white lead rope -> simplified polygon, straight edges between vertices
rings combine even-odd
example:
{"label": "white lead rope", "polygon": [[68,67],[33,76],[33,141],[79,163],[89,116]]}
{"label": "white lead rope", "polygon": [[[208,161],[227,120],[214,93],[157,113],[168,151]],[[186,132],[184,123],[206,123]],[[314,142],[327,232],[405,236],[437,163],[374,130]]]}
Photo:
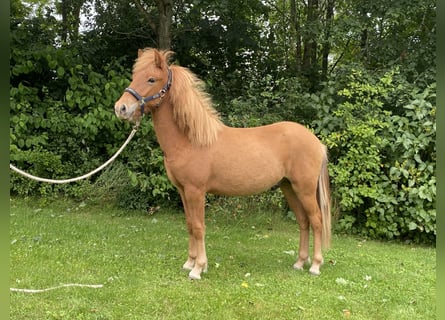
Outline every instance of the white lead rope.
{"label": "white lead rope", "polygon": [[72,283],[70,284],[64,284],[54,287],[52,287],[44,289],[28,289],[10,288],[11,293],[12,292],[32,293],[40,293],[49,291],[65,287],[79,287],[98,288],[102,288],[103,286],[102,284],[94,285],[86,284],[82,284]]}
{"label": "white lead rope", "polygon": [[[104,168],[112,162],[124,149],[131,140],[137,131],[138,123],[133,129],[128,138],[120,148],[109,160],[99,167],[87,174],[75,178],[60,180],[48,179],[35,176],[25,172],[21,170],[10,164],[10,168],[20,174],[24,176],[34,180],[43,182],[63,184],[64,183],[68,183],[84,179],[96,173]],[[35,293],[40,293],[66,287],[80,287],[97,288],[101,288],[104,286],[101,284],[96,285],[84,284],[71,283],[69,284],[63,284],[58,286],[42,289],[30,289],[14,288],[10,288],[10,292]]]}
{"label": "white lead rope", "polygon": [[25,171],[21,170],[14,166],[15,165],[10,164],[10,169],[11,169],[24,176],[33,180],[50,183],[54,183],[59,184],[69,183],[83,179],[87,178],[101,170],[110,164],[124,149],[133,137],[137,130],[137,124],[132,131],[127,139],[121,147],[109,160],[99,167],[92,171],[84,175],[75,178],[59,180],[50,179],[38,177],[25,172]]}

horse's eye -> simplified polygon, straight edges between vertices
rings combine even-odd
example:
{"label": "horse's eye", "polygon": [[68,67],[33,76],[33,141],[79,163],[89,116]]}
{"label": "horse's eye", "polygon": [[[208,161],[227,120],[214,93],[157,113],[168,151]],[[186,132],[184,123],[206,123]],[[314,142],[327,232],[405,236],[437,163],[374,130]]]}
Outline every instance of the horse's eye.
{"label": "horse's eye", "polygon": [[155,83],[156,79],[155,81],[155,78],[149,78],[148,81],[148,83],[152,84]]}

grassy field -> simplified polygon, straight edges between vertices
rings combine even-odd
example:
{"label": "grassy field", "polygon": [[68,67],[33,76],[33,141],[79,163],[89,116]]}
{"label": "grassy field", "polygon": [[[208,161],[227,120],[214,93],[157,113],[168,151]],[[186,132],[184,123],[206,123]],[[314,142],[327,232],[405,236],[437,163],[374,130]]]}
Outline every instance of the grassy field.
{"label": "grassy field", "polygon": [[60,201],[43,206],[12,198],[10,224],[10,288],[42,289],[70,283],[103,285],[99,288],[65,287],[41,293],[11,292],[10,319],[238,319],[436,319],[435,283],[436,253],[434,248],[368,241],[351,237],[334,235],[331,249],[325,253],[321,276],[317,277],[292,269],[298,246],[298,230],[296,223],[279,213],[267,213],[258,209],[251,213],[223,214],[220,209],[209,208],[207,215],[207,235],[206,239],[209,269],[201,281],[190,281],[180,268],[187,257],[187,239],[183,214],[162,209],[152,215],[78,203]]}

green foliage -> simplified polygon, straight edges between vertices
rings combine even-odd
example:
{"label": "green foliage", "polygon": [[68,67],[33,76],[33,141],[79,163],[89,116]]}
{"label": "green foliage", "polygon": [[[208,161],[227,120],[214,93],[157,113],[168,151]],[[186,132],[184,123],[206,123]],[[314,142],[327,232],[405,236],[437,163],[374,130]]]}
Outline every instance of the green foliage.
{"label": "green foliage", "polygon": [[[435,98],[435,83],[421,92],[413,91],[411,100],[404,106],[405,112],[404,116],[392,116],[388,133],[388,160],[385,166],[385,173],[380,177],[385,188],[381,190],[381,195],[374,207],[369,208],[368,219],[383,227],[393,225],[398,227],[395,235],[424,242],[434,242],[436,234],[436,209],[435,205],[436,193],[436,180],[435,176],[436,166],[436,126],[435,117],[436,113]],[[381,223],[383,213],[386,218],[386,223]],[[384,230],[377,229],[376,233],[383,233]]]}
{"label": "green foliage", "polygon": [[[11,56],[11,80],[10,97],[11,105],[10,156],[13,163],[20,168],[37,176],[55,179],[63,179],[82,175],[96,168],[110,158],[125,139],[130,130],[130,126],[118,120],[114,113],[114,103],[128,84],[131,74],[118,60],[114,60],[99,68],[95,68],[90,64],[84,62],[84,58],[79,56],[77,50],[71,47],[56,47],[52,44],[34,43],[34,50],[30,51],[24,45],[28,39],[27,29],[19,25],[13,28],[13,48]],[[94,176],[90,181],[67,185],[42,184],[16,174],[11,174],[10,187],[12,194],[27,195],[55,195],[62,193],[78,197],[84,197],[94,194],[101,199],[99,192],[116,194],[114,198],[118,205],[134,208],[147,208],[151,204],[169,199],[174,190],[166,175],[163,166],[162,153],[156,143],[151,124],[147,121],[141,127],[132,144],[121,157],[121,162],[126,164],[125,175],[119,167],[114,168],[114,173],[104,173],[104,177]],[[89,186],[96,186],[96,179],[99,179],[100,188],[92,192]],[[118,183],[126,188],[118,188],[112,183]],[[49,32],[47,36],[49,43],[53,33]],[[107,178],[117,180],[104,183]],[[110,184],[115,192],[106,188]],[[40,28],[49,28],[46,24]]]}
{"label": "green foliage", "polygon": [[174,204],[178,203],[179,197],[174,187],[168,179],[165,171],[163,159],[163,154],[157,143],[150,119],[145,118],[140,131],[138,139],[128,146],[126,153],[130,155],[125,159],[128,175],[130,179],[130,185],[126,192],[125,197],[121,197],[119,203],[121,207],[138,208],[145,208],[158,205],[162,203],[170,202]]}
{"label": "green foliage", "polygon": [[427,76],[430,82],[435,80],[430,76],[436,72],[430,69],[435,67],[436,51],[436,1],[432,0],[396,1],[375,0],[371,1],[342,1],[336,2],[337,15],[331,40],[335,45],[334,51],[338,59],[347,60],[346,64],[354,61],[362,63],[366,68],[373,70],[394,65],[402,65],[405,75],[410,82],[424,81],[423,77]]}
{"label": "green foliage", "polygon": [[434,243],[436,231],[435,197],[436,193],[435,168],[436,155],[435,144],[435,108],[434,104],[435,90],[434,85],[422,92],[413,94],[408,101],[399,99],[399,115],[394,115],[386,109],[395,109],[393,105],[386,105],[388,96],[392,96],[409,89],[406,84],[394,83],[395,70],[375,79],[357,70],[348,76],[349,82],[338,94],[341,103],[336,107],[331,107],[326,114],[322,112],[318,115],[321,120],[315,122],[317,131],[329,148],[331,161],[330,168],[332,179],[334,197],[339,213],[337,228],[343,231],[357,233],[374,238],[403,239]]}
{"label": "green foliage", "polygon": [[298,77],[282,78],[274,78],[269,75],[262,78],[246,83],[243,95],[231,100],[227,105],[219,105],[218,109],[222,114],[228,124],[237,127],[246,127],[263,125],[283,120],[295,121],[307,125],[314,121],[317,113],[317,108],[324,105],[333,103],[334,86],[328,87],[325,92],[315,93],[306,93]]}
{"label": "green foliage", "polygon": [[[114,115],[113,105],[122,87],[127,83],[129,75],[116,63],[110,63],[102,68],[101,73],[95,71],[91,65],[85,64],[73,48],[57,48],[50,44],[42,43],[33,43],[33,50],[29,50],[26,44],[29,36],[27,26],[19,24],[12,31],[10,107],[10,155],[11,161],[19,167],[36,175],[49,178],[61,179],[86,173],[101,164],[116,149],[116,143],[126,136],[121,130],[117,130],[120,124]],[[74,192],[71,186],[49,185],[44,186],[14,174],[11,177],[11,192],[21,194],[47,194],[49,190],[58,191]],[[54,34],[48,32],[48,43]],[[43,25],[39,27],[48,30],[48,26]]]}
{"label": "green foliage", "polygon": [[[150,176],[138,172],[139,167],[134,167],[129,159],[127,164],[121,160],[117,160],[102,172],[94,182],[84,186],[78,196],[80,199],[87,199],[92,203],[100,204],[103,203],[110,203],[119,208],[135,210],[146,212],[165,204],[166,207],[177,207],[179,197],[175,197],[173,187],[164,173],[156,173],[152,172]],[[158,168],[153,165],[151,169]],[[159,169],[163,168],[163,164]]]}
{"label": "green foliage", "polygon": [[[225,119],[226,123],[231,126],[240,127],[249,127],[267,124],[278,121],[283,117],[279,113],[286,109],[279,105],[283,98],[283,92],[280,88],[279,81],[274,80],[271,76],[266,76],[265,78],[246,83],[243,95],[231,100],[229,104],[218,106],[219,111]],[[249,110],[248,114],[245,110]]]}
{"label": "green foliage", "polygon": [[[330,150],[331,156],[335,159],[331,168],[336,192],[340,195],[339,205],[343,210],[348,212],[364,204],[364,199],[374,197],[374,182],[378,177],[382,162],[380,151],[387,143],[380,135],[387,125],[384,120],[385,114],[382,109],[382,101],[378,98],[385,96],[388,90],[382,81],[373,87],[367,80],[363,80],[363,74],[359,71],[353,71],[350,76],[350,83],[338,93],[339,98],[344,100],[338,107],[329,111],[332,122],[338,124],[323,139]],[[325,117],[322,121],[326,122],[330,120]]]}
{"label": "green foliage", "polygon": [[[259,213],[266,215],[272,214],[283,213],[288,207],[286,202],[280,190],[277,187],[276,189],[260,194],[249,196],[232,196],[228,197],[209,194],[207,196],[208,211],[219,216],[227,221],[240,221],[244,219],[247,213],[251,212]],[[293,213],[289,218],[295,222],[295,217]]]}
{"label": "green foliage", "polygon": [[[79,60],[73,67],[66,64],[69,58],[75,60],[70,51],[58,50],[48,47],[32,54],[43,56],[43,60],[53,72],[56,79],[48,83],[48,88],[23,85],[24,81],[19,82],[18,87],[11,87],[11,160],[21,168],[37,176],[59,179],[81,175],[95,168],[107,160],[117,149],[124,140],[131,127],[121,122],[115,117],[113,107],[114,102],[128,83],[130,76],[117,62],[104,67],[103,74],[93,70],[91,65],[82,65]],[[120,184],[128,188],[120,188],[116,200],[117,204],[133,208],[147,208],[149,204],[167,198],[173,189],[165,174],[163,167],[162,154],[155,142],[154,133],[149,124],[142,126],[132,144],[122,156],[122,161],[127,163],[126,176],[118,175]],[[11,192],[24,195],[36,194],[47,195],[51,192],[62,192],[76,196],[84,196],[86,192],[70,185],[44,185],[14,174],[11,179]],[[13,70],[18,77],[28,73],[21,66],[22,61],[17,60]],[[57,84],[65,89],[57,94],[51,86]],[[64,55],[65,60],[53,61],[53,57]],[[53,49],[53,54],[45,54]],[[148,133],[151,138],[145,141]],[[90,182],[94,185],[95,178]],[[23,65],[29,64],[24,60]],[[41,95],[40,99],[35,98]]]}

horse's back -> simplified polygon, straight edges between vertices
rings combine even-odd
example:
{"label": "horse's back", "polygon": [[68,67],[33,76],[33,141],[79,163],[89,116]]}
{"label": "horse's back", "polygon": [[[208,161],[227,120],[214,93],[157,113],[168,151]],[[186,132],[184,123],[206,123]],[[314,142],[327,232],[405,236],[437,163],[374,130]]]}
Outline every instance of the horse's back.
{"label": "horse's back", "polygon": [[[293,171],[302,169],[320,163],[320,143],[318,139],[306,128],[298,123],[290,122],[281,122],[263,126],[247,128],[238,128],[226,127],[219,134],[218,140],[212,148],[212,191],[216,193],[231,194],[249,194],[264,191],[280,181],[284,177],[289,177],[294,175]],[[310,165],[306,161],[314,162]]]}
{"label": "horse's back", "polygon": [[239,148],[239,151],[243,153],[248,152],[263,151],[266,149],[277,154],[292,152],[304,152],[306,153],[319,152],[320,148],[320,141],[309,129],[299,123],[287,121],[283,121],[267,125],[247,128],[237,128],[227,127],[221,133],[219,138],[223,141],[219,141],[220,145],[224,145],[224,148],[230,149],[229,144],[234,148]]}

